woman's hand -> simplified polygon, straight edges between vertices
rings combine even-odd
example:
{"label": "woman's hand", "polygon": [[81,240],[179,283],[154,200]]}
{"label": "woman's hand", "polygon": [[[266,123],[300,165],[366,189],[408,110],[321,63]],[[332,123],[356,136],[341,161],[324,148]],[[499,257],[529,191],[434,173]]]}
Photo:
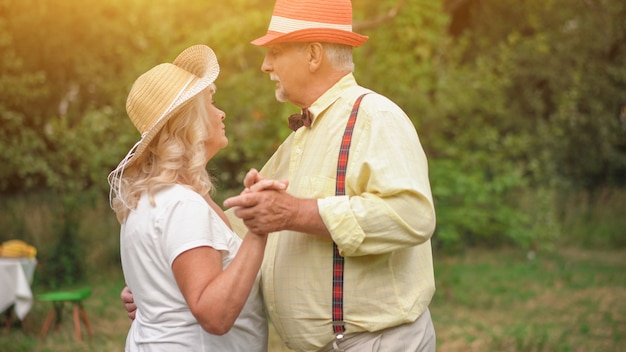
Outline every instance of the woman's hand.
{"label": "woman's hand", "polygon": [[288,180],[275,180],[267,179],[259,173],[256,169],[253,168],[249,170],[244,178],[244,189],[241,194],[266,190],[286,190],[288,186]]}
{"label": "woman's hand", "polygon": [[125,286],[121,292],[120,297],[124,305],[124,307],[127,312],[128,317],[132,320],[134,320],[136,315],[137,306],[135,305],[132,293],[128,286]]}

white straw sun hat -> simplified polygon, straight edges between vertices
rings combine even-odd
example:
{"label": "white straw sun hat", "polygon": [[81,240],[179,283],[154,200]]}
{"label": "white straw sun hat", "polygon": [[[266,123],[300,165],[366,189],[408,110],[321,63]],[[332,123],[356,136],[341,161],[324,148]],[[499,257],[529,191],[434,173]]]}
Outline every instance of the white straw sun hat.
{"label": "white straw sun hat", "polygon": [[195,45],[183,51],[172,63],[163,63],[153,68],[142,75],[135,81],[129,93],[126,105],[127,112],[131,120],[141,135],[141,139],[129,156],[126,165],[132,163],[143,153],[150,142],[168,120],[173,116],[175,112],[215,81],[219,73],[219,67],[216,56],[211,48],[204,45]]}
{"label": "white straw sun hat", "polygon": [[204,45],[195,45],[186,49],[171,63],[164,63],[156,66],[140,76],[134,83],[129,93],[126,104],[126,109],[130,119],[141,135],[140,139],[130,150],[126,156],[110,174],[108,178],[113,192],[120,198],[119,190],[124,169],[138,159],[146,150],[152,140],[165,124],[175,113],[195,96],[211,85],[219,75],[219,65],[215,54],[212,49]]}

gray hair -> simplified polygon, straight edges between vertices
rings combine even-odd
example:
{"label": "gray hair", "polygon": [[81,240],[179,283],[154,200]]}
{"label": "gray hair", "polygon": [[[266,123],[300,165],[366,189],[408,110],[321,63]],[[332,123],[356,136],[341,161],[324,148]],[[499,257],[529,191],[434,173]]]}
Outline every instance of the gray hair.
{"label": "gray hair", "polygon": [[[347,70],[354,73],[354,65],[352,53],[352,47],[348,45],[339,44],[333,43],[321,42],[322,46],[323,46],[326,57],[334,69],[340,71]],[[295,46],[300,50],[304,50],[311,42],[294,42],[285,44]]]}
{"label": "gray hair", "polygon": [[331,64],[334,69],[339,70],[348,70],[352,73],[354,70],[354,65],[352,53],[352,47],[348,45],[339,44],[331,43],[322,43],[327,58]]}

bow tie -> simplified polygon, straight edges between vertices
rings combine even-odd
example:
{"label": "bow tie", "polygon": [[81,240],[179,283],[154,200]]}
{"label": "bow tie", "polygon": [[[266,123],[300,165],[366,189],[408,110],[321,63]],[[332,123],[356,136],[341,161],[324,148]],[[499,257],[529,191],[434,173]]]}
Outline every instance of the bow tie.
{"label": "bow tie", "polygon": [[288,118],[289,124],[289,128],[295,131],[301,127],[304,126],[308,127],[311,125],[312,119],[312,115],[307,108],[303,108],[301,114],[293,114]]}

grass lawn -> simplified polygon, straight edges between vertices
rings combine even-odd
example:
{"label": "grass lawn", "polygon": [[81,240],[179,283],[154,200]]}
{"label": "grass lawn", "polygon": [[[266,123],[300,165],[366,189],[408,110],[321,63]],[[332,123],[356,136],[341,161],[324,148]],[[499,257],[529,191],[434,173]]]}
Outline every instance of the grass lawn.
{"label": "grass lawn", "polygon": [[438,290],[431,307],[437,333],[439,351],[626,351],[626,251],[588,251],[577,249],[566,249],[551,253],[540,253],[530,260],[526,254],[515,251],[471,251],[462,256],[438,258],[435,264]]}
{"label": "grass lawn", "polygon": [[[437,332],[438,351],[603,351],[626,351],[626,250],[604,251],[593,251],[577,249],[566,249],[547,253],[539,253],[531,260],[525,252],[513,250],[486,251],[474,250],[455,256],[436,256],[435,266],[438,292],[430,306]],[[42,339],[38,335],[50,306],[43,302],[36,302],[24,323],[0,334],[0,351],[55,351],[122,351],[129,323],[118,297],[124,282],[118,269],[91,275],[89,285],[94,293],[86,302],[86,309],[95,334],[81,343],[74,340],[71,312],[66,310],[59,331],[51,330],[46,338]],[[270,351],[288,351],[273,332],[270,337]]]}

